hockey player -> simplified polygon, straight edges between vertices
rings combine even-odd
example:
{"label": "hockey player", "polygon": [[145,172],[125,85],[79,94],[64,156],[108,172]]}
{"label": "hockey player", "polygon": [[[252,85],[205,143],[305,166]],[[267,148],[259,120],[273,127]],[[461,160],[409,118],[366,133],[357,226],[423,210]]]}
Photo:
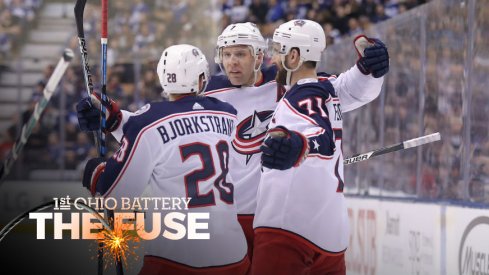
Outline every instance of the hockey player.
{"label": "hockey player", "polygon": [[[252,253],[253,237],[253,221],[256,205],[256,195],[261,173],[261,154],[260,147],[265,137],[274,109],[285,91],[284,85],[277,85],[275,79],[277,70],[275,66],[262,68],[264,52],[268,46],[257,27],[251,23],[238,23],[227,26],[217,40],[217,51],[215,60],[222,68],[224,75],[217,75],[212,77],[205,93],[206,96],[214,97],[232,104],[238,111],[238,122],[232,146],[230,162],[230,173],[234,181],[236,204],[238,208],[238,219],[246,235],[250,257]],[[364,56],[346,72],[337,77],[328,75],[342,97],[359,99],[350,108],[356,108],[376,98],[380,93],[384,75],[388,69],[388,65],[372,67],[378,63],[388,59],[387,48],[381,43],[373,43],[365,52]],[[123,125],[132,114],[123,110],[119,111],[116,104],[111,104],[108,108],[110,116],[107,120],[107,124],[118,141],[121,137],[121,119]],[[85,108],[79,108],[78,113],[80,125],[83,130],[95,130],[99,127],[97,110]],[[358,49],[363,53],[363,48]]]}
{"label": "hockey player", "polygon": [[[97,157],[87,163],[82,183],[94,194],[98,193],[106,197],[155,197],[190,198],[187,211],[182,213],[209,213],[208,228],[209,240],[182,239],[174,240],[159,236],[147,243],[143,266],[140,274],[246,274],[249,267],[245,237],[237,219],[237,211],[234,202],[234,186],[228,174],[228,162],[236,121],[236,110],[229,104],[211,97],[197,96],[205,89],[209,78],[208,63],[201,51],[196,47],[188,45],[175,45],[164,50],[158,65],[157,71],[164,93],[168,93],[170,101],[151,103],[129,118],[124,126],[120,149],[107,161]],[[152,217],[152,212],[166,212],[148,207],[145,217]],[[79,108],[90,109],[89,100],[79,103]]]}
{"label": "hockey player", "polygon": [[[371,94],[362,95],[354,92],[364,86],[365,74],[371,71],[374,78],[384,75],[388,68],[388,58],[371,60],[360,59],[356,68],[352,68],[346,75],[351,78],[348,86],[335,84],[342,79],[330,80],[317,74],[316,67],[326,46],[324,31],[318,23],[307,20],[293,20],[279,26],[274,32],[272,61],[278,68],[277,83],[291,86],[277,105],[269,125],[270,129],[262,147],[262,163],[264,167],[257,196],[257,207],[254,221],[255,237],[252,273],[257,275],[266,274],[296,275],[301,274],[345,274],[344,253],[347,247],[349,232],[347,211],[343,194],[343,159],[341,147],[342,131],[342,112],[353,110],[371,99]],[[374,50],[388,54],[380,41],[359,37],[355,42],[360,54]],[[370,88],[377,96],[381,82]],[[370,43],[380,45],[381,47],[361,49]],[[365,62],[370,63],[366,70]]]}

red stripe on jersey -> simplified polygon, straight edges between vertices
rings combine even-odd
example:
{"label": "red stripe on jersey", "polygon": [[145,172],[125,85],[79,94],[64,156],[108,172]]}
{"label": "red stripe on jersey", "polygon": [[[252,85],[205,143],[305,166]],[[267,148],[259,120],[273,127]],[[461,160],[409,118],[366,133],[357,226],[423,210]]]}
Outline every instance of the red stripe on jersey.
{"label": "red stripe on jersey", "polygon": [[[335,140],[342,140],[342,128],[332,128],[333,132],[334,134],[335,132]],[[339,131],[339,135],[340,133],[341,135],[339,138],[336,133],[337,132]]]}
{"label": "red stripe on jersey", "polygon": [[160,272],[164,271],[164,274],[180,275],[197,274],[214,274],[218,275],[231,274],[243,274],[248,269],[250,264],[249,259],[247,254],[242,260],[237,262],[223,265],[207,267],[195,267],[181,263],[176,262],[165,258],[151,255],[145,255],[144,258],[143,268],[144,272],[139,273],[142,274],[159,274],[158,271]]}
{"label": "red stripe on jersey", "polygon": [[255,82],[253,86],[257,87],[263,84],[264,82],[264,76],[262,72],[260,75],[261,76],[259,80],[256,82]]}
{"label": "red stripe on jersey", "polygon": [[342,255],[346,250],[346,249],[338,252],[334,252],[323,249],[318,246],[304,237],[296,233],[283,229],[279,228],[263,227],[254,228],[255,234],[261,232],[267,232],[269,233],[285,235],[286,236],[302,243],[318,253],[325,255],[335,256]]}
{"label": "red stripe on jersey", "polygon": [[240,143],[236,140],[236,139],[231,142],[239,148],[244,149],[254,148],[261,145],[264,139],[264,137],[256,142],[250,144],[244,143],[246,144]]}
{"label": "red stripe on jersey", "polygon": [[263,139],[259,141],[249,145],[243,145],[239,143],[235,140],[232,141],[232,145],[235,150],[236,151],[241,154],[254,154],[260,152],[260,147],[263,141]]}
{"label": "red stripe on jersey", "polygon": [[137,136],[133,147],[131,150],[130,155],[127,161],[122,168],[121,172],[118,176],[115,181],[109,189],[104,195],[105,198],[112,192],[115,187],[119,182],[126,170],[134,155],[136,149],[140,141],[142,134],[146,131],[156,126],[160,123],[164,121],[175,117],[191,115],[196,114],[212,114],[223,115],[231,117],[237,120],[236,116],[225,112],[213,111],[193,111],[191,112],[179,113],[168,116],[156,121],[142,129]]}
{"label": "red stripe on jersey", "polygon": [[248,148],[254,146],[258,143],[260,143],[264,140],[266,133],[266,132],[263,133],[251,139],[245,140],[247,139],[243,139],[236,135],[234,140],[232,141],[239,144],[245,148]]}
{"label": "red stripe on jersey", "polygon": [[322,129],[321,127],[321,129],[314,133],[308,134],[304,136],[308,137],[317,136],[323,134],[325,131],[325,129]]}
{"label": "red stripe on jersey", "polygon": [[224,88],[211,91],[206,92],[203,94],[207,96],[209,95],[217,93],[224,92],[237,89],[236,87],[232,87],[230,88]]}
{"label": "red stripe on jersey", "polygon": [[333,156],[324,156],[319,154],[313,153],[315,154],[310,154],[306,157],[315,157],[325,160],[329,160],[333,159]]}
{"label": "red stripe on jersey", "polygon": [[336,75],[332,75],[328,77],[324,76],[322,76],[318,77],[318,80],[322,81],[326,80],[335,79],[338,77]]}
{"label": "red stripe on jersey", "polygon": [[240,154],[245,155],[252,155],[261,152],[260,148],[258,147],[250,149],[241,149],[236,146],[234,145],[236,144],[231,144],[233,145],[233,149]]}
{"label": "red stripe on jersey", "polygon": [[303,114],[302,114],[299,112],[294,108],[291,105],[288,101],[289,100],[285,99],[283,101],[286,105],[293,113],[306,120],[315,126],[319,126],[314,120]]}
{"label": "red stripe on jersey", "polygon": [[237,141],[244,143],[249,143],[263,140],[266,134],[266,132],[264,132],[250,139],[244,139],[240,137],[237,135],[235,136],[235,140],[239,140]]}

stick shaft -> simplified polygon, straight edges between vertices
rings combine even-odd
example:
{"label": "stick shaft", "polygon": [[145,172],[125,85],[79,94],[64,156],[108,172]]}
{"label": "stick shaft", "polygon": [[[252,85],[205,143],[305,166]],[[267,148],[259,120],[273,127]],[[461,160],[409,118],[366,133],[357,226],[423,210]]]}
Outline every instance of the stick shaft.
{"label": "stick shaft", "polygon": [[3,239],[10,231],[27,217],[29,216],[29,213],[34,212],[41,211],[47,208],[51,207],[55,205],[55,201],[49,201],[51,202],[44,203],[40,205],[21,214],[13,219],[6,225],[0,231],[0,243]]}
{"label": "stick shaft", "polygon": [[[77,29],[82,63],[86,88],[89,97],[94,91],[93,86],[88,59],[88,51],[87,51],[84,33],[84,26],[83,22],[84,10],[87,0],[77,0],[75,6],[74,10]],[[98,253],[98,262],[97,271],[99,275],[103,274],[104,265],[103,254],[103,244],[99,242]],[[95,142],[98,143],[99,154],[104,156],[105,152],[105,142],[101,142],[102,134],[102,130],[97,133],[93,132],[94,136]]]}
{"label": "stick shaft", "polygon": [[105,133],[106,127],[106,107],[108,99],[107,98],[106,86],[107,74],[107,54],[108,32],[108,28],[107,24],[108,18],[108,0],[102,0],[101,27],[101,64],[102,62],[101,70],[101,76],[102,74],[101,82],[102,86],[101,93],[101,99],[102,103],[100,106],[101,113],[100,130],[100,156],[104,157],[106,153],[106,137]]}
{"label": "stick shaft", "polygon": [[27,123],[23,125],[21,132],[17,140],[13,146],[8,156],[4,162],[1,170],[0,185],[6,177],[8,175],[13,164],[17,159],[20,153],[27,142],[28,139],[31,134],[34,127],[38,122],[43,112],[55,91],[73,56],[72,50],[66,49],[64,54],[60,59],[56,66],[43,91],[43,96],[40,101],[36,103],[32,114]]}
{"label": "stick shaft", "polygon": [[367,160],[373,157],[405,149],[416,147],[425,144],[440,140],[441,138],[440,133],[436,133],[428,135],[412,139],[396,144],[392,145],[365,153],[361,154],[357,154],[353,156],[344,159],[344,164],[346,165],[355,163]]}
{"label": "stick shaft", "polygon": [[[105,134],[106,126],[106,110],[105,106],[108,105],[107,88],[106,90],[107,78],[107,55],[108,33],[108,0],[101,0],[102,4],[101,25],[101,58],[102,64],[101,68],[102,78],[102,82],[101,96],[102,104],[100,105],[101,115],[101,124],[100,139],[101,147],[100,156],[105,156],[106,152],[106,138]],[[116,259],[116,271],[118,275],[123,275],[123,271],[121,259],[120,257]],[[108,209],[107,214],[109,221],[112,219],[112,224],[114,221],[114,212],[109,210]]]}
{"label": "stick shaft", "polygon": [[[87,0],[77,0],[75,6],[74,10],[76,23],[79,46],[81,56],[82,66],[84,77],[84,81],[88,97],[94,92],[94,88],[91,75],[88,56],[88,51],[86,47],[86,41],[84,35],[84,29],[83,18],[85,5]],[[94,138],[96,146],[101,152],[99,141],[99,133],[93,133]]]}

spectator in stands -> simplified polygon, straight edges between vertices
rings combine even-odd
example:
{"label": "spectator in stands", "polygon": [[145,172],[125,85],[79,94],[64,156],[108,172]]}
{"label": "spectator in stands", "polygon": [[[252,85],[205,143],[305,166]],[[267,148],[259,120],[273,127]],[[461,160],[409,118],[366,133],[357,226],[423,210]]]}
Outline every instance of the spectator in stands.
{"label": "spectator in stands", "polygon": [[7,56],[10,52],[13,46],[13,44],[17,36],[21,34],[22,27],[21,29],[20,19],[12,15],[11,11],[7,9],[0,11],[0,55]]}
{"label": "spectator in stands", "polygon": [[269,8],[267,12],[266,18],[266,22],[272,22],[270,23],[276,22],[279,20],[283,19],[285,15],[285,11],[283,2],[279,0],[272,0],[270,1],[269,2]]}
{"label": "spectator in stands", "polygon": [[267,14],[269,9],[267,1],[261,0],[252,0],[252,2],[249,7],[249,16],[247,20],[245,21],[251,21],[256,23],[257,24],[264,24],[266,21]]}

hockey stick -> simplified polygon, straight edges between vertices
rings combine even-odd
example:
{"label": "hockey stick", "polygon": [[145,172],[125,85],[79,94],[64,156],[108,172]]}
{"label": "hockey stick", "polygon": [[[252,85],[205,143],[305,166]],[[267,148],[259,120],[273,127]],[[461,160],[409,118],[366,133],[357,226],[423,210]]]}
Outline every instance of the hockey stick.
{"label": "hockey stick", "polygon": [[0,231],[0,243],[4,238],[10,231],[27,217],[28,217],[29,213],[41,211],[45,209],[55,205],[55,200],[48,202],[40,205],[21,214],[13,219],[6,225]]}
{"label": "hockey stick", "polygon": [[[83,18],[85,5],[87,0],[77,0],[74,9],[77,31],[78,38],[82,64],[83,68],[84,80],[86,86],[86,90],[89,97],[94,91],[93,84],[91,76],[90,67],[88,61],[88,52],[86,47],[86,43],[84,35],[84,29]],[[99,153],[102,154],[102,148],[99,142],[100,132],[100,131],[94,133],[94,138],[96,146],[99,150]]]}
{"label": "hockey stick", "polygon": [[[108,0],[102,0],[101,25],[101,64],[102,62],[101,71],[102,77],[101,102],[100,106],[101,110],[100,141],[100,156],[104,157],[106,153],[106,110],[105,106],[108,105],[108,101],[106,88],[107,80],[107,55],[108,33]],[[118,275],[123,275],[123,269],[122,262],[120,256],[116,260],[116,271]],[[114,212],[110,210],[107,210],[106,213],[109,221],[114,220]]]}
{"label": "hockey stick", "polygon": [[410,148],[416,147],[421,145],[437,141],[441,139],[441,136],[439,132],[433,134],[427,135],[412,139],[396,144],[392,145],[365,153],[352,156],[344,159],[344,164],[346,165],[355,163],[367,160],[374,157],[388,153]]}
{"label": "hockey stick", "polygon": [[100,147],[100,156],[104,157],[106,153],[106,138],[105,134],[106,126],[106,106],[108,102],[106,90],[107,68],[107,48],[108,38],[107,34],[108,32],[107,28],[108,10],[108,0],[102,0],[101,28],[101,58],[102,64],[101,69],[102,77],[101,102],[100,107],[101,112],[101,116]]}
{"label": "hockey stick", "polygon": [[9,173],[13,164],[16,160],[31,134],[34,127],[36,125],[54,92],[74,55],[70,49],[65,49],[61,58],[56,66],[43,91],[43,98],[38,102],[36,104],[33,112],[27,123],[23,126],[19,137],[13,146],[8,156],[4,162],[0,170],[0,185]]}
{"label": "hockey stick", "polygon": [[[83,19],[84,11],[87,0],[77,0],[74,9],[75,18],[80,51],[85,83],[87,92],[89,97],[94,92],[90,69],[88,61],[88,52],[86,47],[86,43],[84,33],[84,28]],[[99,275],[103,274],[104,265],[103,256],[103,243],[100,242],[98,252],[98,266],[97,270]],[[103,133],[100,130],[98,133],[94,133],[95,141],[98,145],[99,153],[102,157],[105,153],[105,148],[102,148],[102,142],[98,142],[101,138]]]}

